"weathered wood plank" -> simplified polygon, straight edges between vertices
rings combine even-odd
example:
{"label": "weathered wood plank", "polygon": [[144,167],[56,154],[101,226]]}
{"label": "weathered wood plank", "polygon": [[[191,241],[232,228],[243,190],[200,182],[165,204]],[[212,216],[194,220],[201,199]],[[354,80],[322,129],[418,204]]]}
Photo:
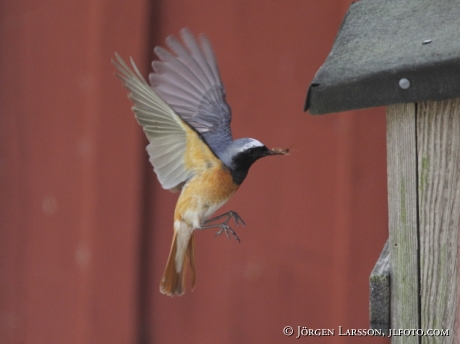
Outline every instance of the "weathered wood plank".
{"label": "weathered wood plank", "polygon": [[[418,280],[418,265],[417,250],[418,246],[417,231],[417,198],[416,169],[417,165],[416,152],[415,104],[395,104],[387,107],[387,156],[389,220],[389,241],[391,261],[391,328],[398,329],[419,329]],[[419,343],[418,337],[413,336],[392,337],[392,343]]]}
{"label": "weathered wood plank", "polygon": [[422,343],[458,343],[459,338],[455,338],[455,320],[459,318],[458,305],[458,289],[459,285],[458,266],[458,250],[460,206],[460,98],[443,101],[418,103],[417,125],[419,209],[421,303],[421,321],[422,329],[450,329],[450,336],[422,337]]}
{"label": "weathered wood plank", "polygon": [[387,241],[377,262],[370,276],[370,328],[375,329],[381,329],[387,331],[390,327],[390,264],[389,245],[389,241]]}

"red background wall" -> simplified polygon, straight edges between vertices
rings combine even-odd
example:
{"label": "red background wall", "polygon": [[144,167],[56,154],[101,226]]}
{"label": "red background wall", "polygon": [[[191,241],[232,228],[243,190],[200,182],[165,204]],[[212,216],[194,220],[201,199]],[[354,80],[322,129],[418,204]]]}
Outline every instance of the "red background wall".
{"label": "red background wall", "polygon": [[[387,339],[337,336],[338,328],[368,328],[368,277],[387,236],[385,125],[383,108],[314,117],[302,111],[309,82],[328,54],[350,1],[318,0],[309,1],[281,0],[114,1],[5,0],[0,3],[0,228],[0,343],[276,343],[296,340],[281,333],[284,326],[335,329],[336,336],[307,338],[312,343],[381,343]],[[242,244],[215,236],[213,230],[197,234],[197,289],[179,298],[168,298],[158,292],[160,277],[166,261],[172,234],[172,216],[177,195],[161,190],[144,151],[146,141],[131,112],[126,95],[109,62],[116,50],[125,58],[131,55],[147,75],[153,47],[186,25],[195,33],[206,32],[214,47],[233,114],[234,137],[255,137],[269,146],[291,147],[292,155],[261,160],[253,166],[244,184],[222,210],[237,210],[248,226],[236,228]]]}

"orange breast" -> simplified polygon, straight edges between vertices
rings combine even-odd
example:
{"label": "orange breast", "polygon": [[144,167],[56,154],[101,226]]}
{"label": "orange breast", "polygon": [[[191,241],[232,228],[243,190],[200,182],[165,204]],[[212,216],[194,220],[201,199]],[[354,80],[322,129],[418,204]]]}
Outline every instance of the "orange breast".
{"label": "orange breast", "polygon": [[182,188],[181,193],[177,202],[174,216],[175,224],[184,223],[189,226],[195,228],[199,227],[208,217],[225,203],[233,194],[238,189],[238,185],[234,183],[230,172],[201,139],[197,133],[184,122],[184,129],[186,132],[187,142],[184,160],[184,164],[187,170],[193,171],[194,175]]}
{"label": "orange breast", "polygon": [[175,213],[175,221],[179,220],[187,223],[196,228],[213,213],[225,203],[236,191],[239,187],[233,181],[230,171],[221,163],[205,170],[194,176],[183,188],[177,203]]}

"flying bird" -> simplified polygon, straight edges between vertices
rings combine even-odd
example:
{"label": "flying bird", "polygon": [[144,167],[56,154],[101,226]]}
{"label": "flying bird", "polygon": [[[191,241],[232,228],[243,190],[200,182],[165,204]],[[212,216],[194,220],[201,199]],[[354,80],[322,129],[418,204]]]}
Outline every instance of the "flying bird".
{"label": "flying bird", "polygon": [[[241,138],[233,141],[230,125],[231,119],[231,109],[227,103],[224,89],[213,50],[209,41],[205,35],[200,35],[198,42],[189,30],[185,28],[180,31],[182,42],[170,35],[165,41],[170,51],[158,46],[153,50],[159,59],[152,62],[153,71],[149,76],[150,85],[145,81],[131,57],[132,70],[117,53],[113,62],[119,72],[118,76],[130,92],[128,96],[134,103],[132,109],[149,142],[146,149],[158,179],[163,188],[172,191],[180,191],[174,214],[174,232],[169,257],[160,284],[160,291],[168,296],[181,295],[185,292],[186,274],[188,267],[191,272],[191,286],[193,291],[196,284],[196,275],[194,241],[195,230],[219,228],[218,234],[224,233],[230,238],[229,233],[239,241],[238,237],[228,224],[231,218],[237,223],[245,224],[237,212],[231,211],[211,219],[208,218],[229,200],[243,182],[251,165],[261,157],[285,154],[289,151],[277,148],[270,149],[254,138]],[[224,219],[219,224],[213,222]]]}

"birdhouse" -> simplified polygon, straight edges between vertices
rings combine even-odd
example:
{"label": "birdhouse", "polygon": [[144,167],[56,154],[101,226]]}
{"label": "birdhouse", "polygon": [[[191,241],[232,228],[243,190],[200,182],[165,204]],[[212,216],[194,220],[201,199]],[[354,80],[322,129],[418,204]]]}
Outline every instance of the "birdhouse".
{"label": "birdhouse", "polygon": [[[387,127],[387,160],[389,223],[389,239],[371,275],[370,284],[370,310],[371,328],[391,330],[392,343],[420,343],[435,337],[437,343],[460,342],[460,265],[459,245],[460,206],[460,1],[448,0],[435,1],[421,0],[362,0],[352,4],[344,19],[329,56],[314,78],[308,92],[305,109],[312,114],[321,114],[386,105]],[[413,334],[394,332],[400,330],[414,330]],[[420,340],[421,333],[429,335]]]}

